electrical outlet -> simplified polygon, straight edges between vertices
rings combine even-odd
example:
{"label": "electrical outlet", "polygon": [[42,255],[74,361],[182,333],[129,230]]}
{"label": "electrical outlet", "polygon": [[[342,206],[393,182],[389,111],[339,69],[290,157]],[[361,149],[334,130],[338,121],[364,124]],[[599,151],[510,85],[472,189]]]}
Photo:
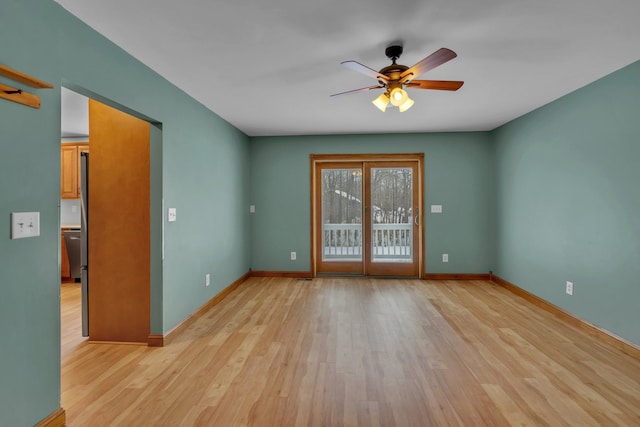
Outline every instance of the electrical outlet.
{"label": "electrical outlet", "polygon": [[573,282],[567,281],[566,284],[566,294],[571,295],[573,295]]}
{"label": "electrical outlet", "polygon": [[446,254],[442,254],[442,261],[443,263],[447,263],[449,261],[448,254],[444,253]]}
{"label": "electrical outlet", "polygon": [[297,258],[297,253],[295,252],[291,252],[290,257],[291,260],[296,260]]}
{"label": "electrical outlet", "polygon": [[177,221],[177,209],[175,208],[168,208],[168,222],[173,222]]}
{"label": "electrical outlet", "polygon": [[255,213],[255,205],[250,205],[249,210],[250,213]]}
{"label": "electrical outlet", "polygon": [[210,284],[210,275],[208,272],[205,276],[205,285],[207,288]]}

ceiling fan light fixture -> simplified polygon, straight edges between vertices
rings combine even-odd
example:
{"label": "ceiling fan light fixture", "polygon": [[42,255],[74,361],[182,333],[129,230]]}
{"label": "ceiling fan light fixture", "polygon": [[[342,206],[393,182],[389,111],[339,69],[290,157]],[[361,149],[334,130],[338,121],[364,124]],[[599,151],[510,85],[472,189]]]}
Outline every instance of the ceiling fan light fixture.
{"label": "ceiling fan light fixture", "polygon": [[387,93],[383,93],[378,97],[371,102],[379,109],[384,113],[390,101],[389,96]]}
{"label": "ceiling fan light fixture", "polygon": [[397,87],[393,89],[392,89],[390,93],[390,100],[391,104],[397,107],[404,104],[409,98],[407,92],[402,89],[402,88]]}
{"label": "ceiling fan light fixture", "polygon": [[407,99],[403,104],[399,106],[399,110],[401,113],[407,110],[413,106],[415,102],[410,98],[407,97]]}
{"label": "ceiling fan light fixture", "polygon": [[378,84],[374,86],[365,87],[335,94],[330,96],[347,95],[383,88],[385,92],[371,102],[384,113],[390,104],[398,108],[400,112],[404,112],[411,108],[415,103],[403,88],[404,86],[414,89],[426,89],[448,91],[456,91],[463,85],[464,81],[422,80],[415,80],[416,77],[457,57],[456,53],[446,48],[441,48],[410,67],[396,63],[403,50],[402,45],[392,45],[385,50],[385,54],[391,60],[392,64],[377,71],[358,62],[353,60],[341,62],[341,65],[375,79]]}

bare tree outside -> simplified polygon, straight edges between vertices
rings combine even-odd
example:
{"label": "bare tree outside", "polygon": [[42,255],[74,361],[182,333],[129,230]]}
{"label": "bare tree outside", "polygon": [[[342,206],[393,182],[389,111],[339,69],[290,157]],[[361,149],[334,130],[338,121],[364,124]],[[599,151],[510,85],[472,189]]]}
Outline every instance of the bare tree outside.
{"label": "bare tree outside", "polygon": [[409,261],[412,255],[412,229],[411,225],[413,218],[412,208],[413,204],[412,196],[413,192],[412,184],[413,180],[411,168],[371,168],[371,196],[372,216],[371,239],[373,262],[394,260],[398,262]]}
{"label": "bare tree outside", "polygon": [[412,170],[409,168],[373,168],[371,175],[371,195],[372,199],[371,203],[374,211],[372,219],[374,223],[396,224],[407,223],[411,223],[412,213]]}
{"label": "bare tree outside", "polygon": [[322,203],[323,209],[323,222],[334,224],[362,224],[362,169],[324,169],[322,175],[323,183],[322,187],[323,191]]}

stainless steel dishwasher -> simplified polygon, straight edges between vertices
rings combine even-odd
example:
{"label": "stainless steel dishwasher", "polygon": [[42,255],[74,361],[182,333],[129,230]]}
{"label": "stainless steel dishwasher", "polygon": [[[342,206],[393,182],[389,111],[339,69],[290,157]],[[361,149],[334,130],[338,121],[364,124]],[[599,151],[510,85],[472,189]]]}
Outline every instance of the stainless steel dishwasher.
{"label": "stainless steel dishwasher", "polygon": [[70,269],[70,275],[75,281],[79,281],[81,276],[81,231],[78,229],[72,229],[70,230],[64,230],[64,237]]}

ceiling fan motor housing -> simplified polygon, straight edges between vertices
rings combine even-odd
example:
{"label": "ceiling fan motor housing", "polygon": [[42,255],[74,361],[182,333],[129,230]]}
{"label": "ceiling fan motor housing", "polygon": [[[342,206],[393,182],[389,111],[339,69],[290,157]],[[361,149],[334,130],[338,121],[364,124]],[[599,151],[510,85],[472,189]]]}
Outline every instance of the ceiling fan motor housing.
{"label": "ceiling fan motor housing", "polygon": [[[381,81],[379,83],[388,85],[399,80],[402,73],[410,67],[402,65],[396,63],[403,51],[403,47],[398,45],[393,45],[386,48],[385,53],[388,58],[392,61],[392,64],[388,66],[381,69],[379,73],[384,75],[388,77],[389,81],[384,83]],[[390,91],[394,87],[389,87]]]}
{"label": "ceiling fan motor housing", "polygon": [[409,68],[404,65],[397,64],[393,64],[388,66],[381,69],[379,73],[384,75],[388,77],[392,81],[400,79],[400,75]]}

